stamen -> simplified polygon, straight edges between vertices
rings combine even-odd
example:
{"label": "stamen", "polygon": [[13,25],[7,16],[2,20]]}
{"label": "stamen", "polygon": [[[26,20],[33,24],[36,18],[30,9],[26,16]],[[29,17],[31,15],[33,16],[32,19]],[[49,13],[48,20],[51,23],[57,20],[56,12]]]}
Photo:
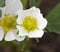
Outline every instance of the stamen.
{"label": "stamen", "polygon": [[37,21],[34,17],[30,16],[26,16],[23,21],[22,25],[24,28],[25,29],[29,32],[34,31],[36,28],[37,30]]}
{"label": "stamen", "polygon": [[6,15],[4,15],[2,19],[1,17],[0,26],[2,26],[3,30],[5,31],[9,31],[16,28],[16,23],[17,25],[15,18],[14,20],[15,16],[12,16],[8,14]]}

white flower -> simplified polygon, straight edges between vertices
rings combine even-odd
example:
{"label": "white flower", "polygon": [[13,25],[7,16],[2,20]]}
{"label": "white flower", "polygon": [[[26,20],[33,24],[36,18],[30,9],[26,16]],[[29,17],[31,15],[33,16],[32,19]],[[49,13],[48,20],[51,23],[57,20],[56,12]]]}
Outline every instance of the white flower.
{"label": "white flower", "polygon": [[[22,38],[18,35],[17,34],[18,30],[16,28],[16,20],[15,19],[16,15],[16,11],[23,8],[22,3],[21,4],[20,0],[6,0],[6,6],[3,8],[1,8],[2,12],[2,18],[0,18],[0,41],[4,39],[3,38],[7,41],[18,40],[16,41],[21,41],[25,38],[23,36]],[[5,14],[6,14],[6,15],[5,16]]]}
{"label": "white flower", "polygon": [[47,25],[47,21],[44,17],[43,19],[43,15],[40,13],[40,9],[35,7],[32,7],[32,8],[25,10],[21,10],[17,11],[18,15],[17,22],[18,23],[17,27],[19,31],[19,35],[22,36],[28,36],[30,38],[41,38],[42,37],[44,33],[44,29]]}

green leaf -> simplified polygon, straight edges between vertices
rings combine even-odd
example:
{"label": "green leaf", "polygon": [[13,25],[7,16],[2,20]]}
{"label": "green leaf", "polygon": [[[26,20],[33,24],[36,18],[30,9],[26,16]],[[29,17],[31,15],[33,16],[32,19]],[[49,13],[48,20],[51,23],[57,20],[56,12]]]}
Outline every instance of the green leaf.
{"label": "green leaf", "polygon": [[0,18],[2,14],[1,8],[0,11]]}
{"label": "green leaf", "polygon": [[27,6],[27,2],[29,1],[25,0],[20,0],[22,3],[25,10]]}
{"label": "green leaf", "polygon": [[55,32],[60,34],[60,3],[46,16],[46,17],[48,21],[47,29],[50,31]]}
{"label": "green leaf", "polygon": [[0,7],[4,7],[5,5],[5,0],[0,0]]}
{"label": "green leaf", "polygon": [[29,3],[30,7],[37,5],[36,4],[36,0],[29,0]]}
{"label": "green leaf", "polygon": [[29,4],[31,8],[33,6],[39,7],[42,1],[43,0],[29,0]]}

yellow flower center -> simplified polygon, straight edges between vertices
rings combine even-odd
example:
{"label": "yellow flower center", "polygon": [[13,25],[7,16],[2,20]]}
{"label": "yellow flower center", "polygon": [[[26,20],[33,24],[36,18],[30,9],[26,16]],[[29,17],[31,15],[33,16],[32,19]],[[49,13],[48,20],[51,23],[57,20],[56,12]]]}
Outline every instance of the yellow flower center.
{"label": "yellow flower center", "polygon": [[17,25],[15,18],[17,16],[12,16],[8,14],[9,15],[4,15],[2,19],[1,17],[0,23],[0,27],[1,25],[4,31],[9,31],[16,28],[16,23]]}
{"label": "yellow flower center", "polygon": [[26,16],[23,21],[22,25],[26,31],[27,30],[28,32],[35,31],[33,30],[37,29],[37,21],[34,17],[30,16]]}

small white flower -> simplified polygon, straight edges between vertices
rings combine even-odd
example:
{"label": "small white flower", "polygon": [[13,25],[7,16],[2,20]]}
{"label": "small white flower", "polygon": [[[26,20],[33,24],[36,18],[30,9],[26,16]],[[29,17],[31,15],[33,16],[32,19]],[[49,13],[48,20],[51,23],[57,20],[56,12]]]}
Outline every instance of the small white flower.
{"label": "small white flower", "polygon": [[[0,9],[2,10],[2,18],[0,18],[0,41],[3,40],[3,37],[6,41],[12,41],[12,40],[22,41],[24,39],[24,37],[21,38],[19,35],[17,35],[18,30],[16,29],[16,21],[14,17],[16,17],[16,11],[20,9],[23,9],[22,3],[20,2],[20,0],[5,0],[6,1],[6,6]],[[6,14],[6,15],[5,15]],[[5,16],[4,15],[5,15]]]}
{"label": "small white flower", "polygon": [[35,7],[32,7],[32,8],[25,10],[21,10],[17,11],[18,15],[17,22],[18,23],[17,27],[19,31],[19,35],[22,36],[28,36],[30,38],[41,38],[43,35],[44,34],[44,30],[43,30],[47,25],[47,21],[44,17],[43,19],[43,15],[40,13],[40,9]]}
{"label": "small white flower", "polygon": [[[22,41],[23,39],[22,40],[23,36],[22,38],[17,34],[18,30],[16,28],[16,23],[17,25],[15,17],[17,16],[12,16],[8,14],[9,15],[6,15],[1,18],[0,19],[0,42],[3,38],[7,41],[12,41],[13,40]],[[4,36],[5,36],[5,37],[4,38]]]}

